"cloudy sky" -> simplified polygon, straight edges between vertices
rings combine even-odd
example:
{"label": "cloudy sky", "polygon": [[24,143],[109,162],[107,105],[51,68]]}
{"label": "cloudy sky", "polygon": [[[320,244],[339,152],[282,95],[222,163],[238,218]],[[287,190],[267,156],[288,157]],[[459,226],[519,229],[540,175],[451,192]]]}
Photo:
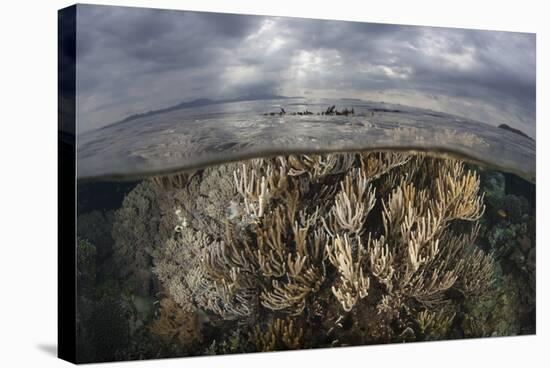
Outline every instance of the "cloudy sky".
{"label": "cloudy sky", "polygon": [[290,96],[355,98],[404,104],[447,112],[483,121],[495,125],[506,123],[535,136],[536,65],[535,34],[391,25],[272,17],[79,5],[77,12],[77,103],[79,126],[87,130],[103,126],[132,115],[199,98],[219,99],[258,94],[274,94]]}

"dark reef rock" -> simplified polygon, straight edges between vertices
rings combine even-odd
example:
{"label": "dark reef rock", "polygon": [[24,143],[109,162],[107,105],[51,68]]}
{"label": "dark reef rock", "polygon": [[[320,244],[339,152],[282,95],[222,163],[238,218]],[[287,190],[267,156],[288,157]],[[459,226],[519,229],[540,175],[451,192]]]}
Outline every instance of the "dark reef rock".
{"label": "dark reef rock", "polygon": [[505,193],[524,197],[529,203],[532,208],[536,209],[536,188],[535,184],[533,184],[513,174],[506,173],[504,174],[505,182]]}
{"label": "dark reef rock", "polygon": [[[289,112],[288,115],[296,116],[319,115],[326,116],[324,115],[333,116],[333,115],[340,116],[346,116],[355,114],[354,108],[349,109],[345,107],[342,111],[337,110],[335,105],[333,105],[328,107],[325,111],[321,112],[313,113],[307,109],[303,111],[293,112]],[[284,108],[281,107],[279,112],[273,112],[263,113],[262,116],[279,116],[286,115],[287,113]]]}

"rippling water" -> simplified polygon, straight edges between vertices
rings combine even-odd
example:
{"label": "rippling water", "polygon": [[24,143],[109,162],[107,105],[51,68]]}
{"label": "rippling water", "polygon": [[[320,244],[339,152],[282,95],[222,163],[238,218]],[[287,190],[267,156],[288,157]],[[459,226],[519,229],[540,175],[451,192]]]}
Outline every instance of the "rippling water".
{"label": "rippling water", "polygon": [[[432,151],[454,155],[508,172],[513,172],[535,183],[536,147],[534,140],[509,131],[457,116],[416,108],[355,100],[311,100],[300,98],[280,99],[218,103],[197,107],[188,107],[139,117],[78,135],[77,142],[78,179],[107,178],[127,179],[162,173],[169,173],[216,163],[262,155],[288,153],[395,149]],[[324,111],[331,105],[336,105],[338,109],[355,108],[354,116],[289,115],[293,112],[308,110],[314,113]],[[280,112],[279,107],[286,109],[287,115],[262,115],[269,112]]]}

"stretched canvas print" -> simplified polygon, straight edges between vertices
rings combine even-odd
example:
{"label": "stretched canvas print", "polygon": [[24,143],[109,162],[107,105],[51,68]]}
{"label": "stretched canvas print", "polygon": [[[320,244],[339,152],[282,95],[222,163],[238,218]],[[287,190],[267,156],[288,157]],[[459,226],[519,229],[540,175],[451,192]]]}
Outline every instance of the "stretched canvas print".
{"label": "stretched canvas print", "polygon": [[59,356],[77,363],[210,355],[534,334],[536,325],[535,158],[536,43],[534,34],[496,31],[88,5],[76,5],[59,11]]}

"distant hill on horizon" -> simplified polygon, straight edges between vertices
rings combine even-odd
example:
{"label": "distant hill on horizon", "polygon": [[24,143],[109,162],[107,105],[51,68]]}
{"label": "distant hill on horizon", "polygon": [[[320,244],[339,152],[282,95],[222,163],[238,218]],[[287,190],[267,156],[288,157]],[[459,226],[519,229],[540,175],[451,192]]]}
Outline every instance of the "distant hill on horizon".
{"label": "distant hill on horizon", "polygon": [[264,100],[273,99],[282,99],[303,98],[299,96],[292,96],[292,97],[277,95],[261,94],[263,95],[258,95],[250,96],[252,95],[239,96],[239,97],[230,99],[214,100],[206,98],[201,98],[186,102],[182,102],[178,104],[164,108],[131,115],[121,120],[115,122],[111,125],[128,122],[139,118],[151,116],[156,114],[168,112],[185,108],[189,108],[205,106],[214,104],[235,102],[244,101]]}
{"label": "distant hill on horizon", "polygon": [[501,124],[497,127],[506,130],[525,137],[529,139],[534,141],[536,139],[534,139],[519,129],[513,128],[506,124]]}

